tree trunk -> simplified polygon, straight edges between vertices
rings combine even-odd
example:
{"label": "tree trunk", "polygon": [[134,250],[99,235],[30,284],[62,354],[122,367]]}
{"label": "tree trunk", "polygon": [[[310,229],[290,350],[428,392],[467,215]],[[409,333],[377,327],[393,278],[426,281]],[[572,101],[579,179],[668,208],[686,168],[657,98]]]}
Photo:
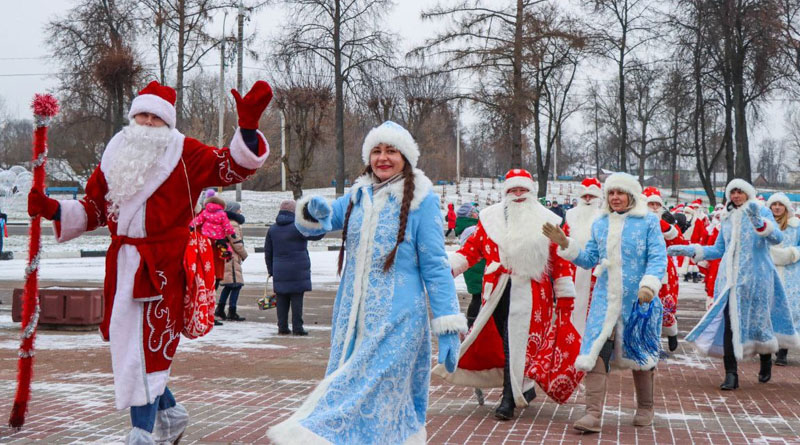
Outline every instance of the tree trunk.
{"label": "tree trunk", "polygon": [[735,169],[735,176],[751,183],[751,166],[747,131],[747,122],[746,111],[747,105],[743,89],[743,74],[740,68],[744,67],[737,66],[734,70],[733,103],[734,113],[734,131],[736,152]]}
{"label": "tree trunk", "polygon": [[595,125],[595,158],[596,174],[596,178],[600,179],[601,171],[600,155],[599,140],[599,130],[598,111],[598,107],[597,98],[595,98],[595,104],[594,111],[595,117],[594,121]]}
{"label": "tree trunk", "polygon": [[618,99],[619,103],[620,121],[620,136],[619,171],[627,172],[628,168],[627,163],[627,132],[628,134],[625,88],[624,62],[625,54],[625,46],[626,32],[623,26],[622,43],[620,49],[620,56],[618,65],[619,87]]}
{"label": "tree trunk", "polygon": [[513,70],[512,79],[513,85],[511,135],[511,164],[510,168],[522,168],[522,115],[525,105],[522,101],[523,90],[522,71],[523,19],[523,11],[524,9],[523,0],[517,0],[516,20],[515,25]]}
{"label": "tree trunk", "polygon": [[723,136],[723,140],[725,145],[726,165],[727,181],[730,181],[736,177],[734,160],[733,129],[733,100],[730,87],[726,85],[725,90],[725,127]]}
{"label": "tree trunk", "polygon": [[343,89],[344,81],[342,73],[341,35],[341,4],[340,0],[334,0],[335,6],[333,29],[334,59],[335,93],[335,124],[337,163],[336,178],[336,196],[340,196],[344,195],[345,171],[344,134],[344,108]]}
{"label": "tree trunk", "polygon": [[178,41],[177,56],[176,93],[176,101],[175,105],[176,111],[176,127],[180,128],[182,124],[183,115],[182,111],[183,107],[183,93],[185,46],[186,18],[185,0],[178,0],[177,8],[178,20]]}
{"label": "tree trunk", "polygon": [[536,97],[534,97],[532,105],[532,110],[534,130],[534,138],[533,143],[536,155],[536,163],[538,190],[538,197],[545,197],[547,193],[547,189],[549,169],[546,162],[543,158],[543,153],[541,141],[541,127],[539,118],[541,103],[540,101],[541,95],[537,93]]}

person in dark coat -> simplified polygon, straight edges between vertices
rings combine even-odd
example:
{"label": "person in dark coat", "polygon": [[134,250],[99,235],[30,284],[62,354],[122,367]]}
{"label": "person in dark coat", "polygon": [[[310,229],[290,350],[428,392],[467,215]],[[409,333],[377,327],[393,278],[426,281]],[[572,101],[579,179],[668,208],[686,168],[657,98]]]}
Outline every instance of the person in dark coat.
{"label": "person in dark coat", "polygon": [[[307,335],[308,333],[303,327],[302,313],[304,292],[311,290],[310,260],[307,247],[307,240],[320,240],[324,235],[309,237],[303,236],[295,226],[295,200],[286,200],[281,203],[280,210],[275,224],[271,226],[267,233],[264,246],[266,266],[269,274],[273,280],[273,288],[277,297],[278,333],[284,335],[291,333],[295,335]],[[288,327],[288,317],[290,305],[292,314],[292,331]]]}
{"label": "person in dark coat", "polygon": [[551,205],[550,210],[557,215],[562,218],[562,221],[565,221],[565,217],[566,213],[564,209],[561,207],[556,199],[553,199]]}

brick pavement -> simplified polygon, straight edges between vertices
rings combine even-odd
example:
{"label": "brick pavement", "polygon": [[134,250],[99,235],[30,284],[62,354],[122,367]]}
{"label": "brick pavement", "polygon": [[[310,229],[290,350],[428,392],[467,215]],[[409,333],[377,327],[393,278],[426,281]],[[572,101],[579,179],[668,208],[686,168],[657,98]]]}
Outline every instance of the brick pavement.
{"label": "brick pavement", "polygon": [[[757,361],[753,360],[740,364],[740,390],[725,393],[716,389],[723,375],[721,361],[701,358],[682,344],[673,356],[659,365],[656,386],[656,417],[654,427],[636,428],[630,425],[634,410],[631,372],[611,371],[602,433],[584,437],[573,431],[570,424],[584,413],[578,394],[562,406],[539,397],[511,422],[496,422],[491,414],[500,397],[500,389],[487,391],[487,404],[479,407],[470,388],[453,387],[434,377],[432,381],[427,427],[430,444],[614,443],[633,444],[661,443],[696,444],[800,444],[800,356],[790,356],[790,367],[774,368],[772,382],[757,384]],[[248,322],[227,329],[243,339],[227,336],[225,342],[185,342],[179,350],[170,385],[179,400],[186,405],[193,419],[182,443],[196,444],[269,443],[264,435],[267,427],[290,415],[324,372],[329,339],[330,309],[333,293],[313,292],[306,301],[306,324],[313,329],[307,338],[275,336],[274,311],[260,312],[255,309],[256,289],[246,289],[239,303]],[[0,443],[120,443],[128,429],[127,413],[113,410],[113,388],[107,347],[97,342],[95,333],[44,332],[37,360],[33,399],[26,427],[18,434],[0,427]],[[0,388],[0,417],[6,419],[13,398],[16,328],[7,320],[10,289],[17,283],[0,283],[0,299],[7,303],[0,306]],[[682,336],[701,317],[703,301],[700,285],[689,285],[682,291],[679,315]]]}

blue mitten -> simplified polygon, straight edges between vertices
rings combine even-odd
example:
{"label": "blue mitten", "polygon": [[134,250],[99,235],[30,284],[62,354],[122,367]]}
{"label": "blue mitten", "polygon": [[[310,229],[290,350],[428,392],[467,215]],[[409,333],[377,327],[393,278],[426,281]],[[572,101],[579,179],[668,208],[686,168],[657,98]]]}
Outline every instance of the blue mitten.
{"label": "blue mitten", "polygon": [[667,249],[667,254],[670,256],[681,256],[690,257],[690,258],[695,256],[695,248],[691,245],[676,245],[674,246],[669,246]]}
{"label": "blue mitten", "polygon": [[332,208],[325,198],[318,196],[313,196],[307,204],[308,213],[321,224],[323,230],[328,231],[332,230],[332,223],[331,218]]}
{"label": "blue mitten", "polygon": [[745,210],[754,228],[761,229],[765,224],[763,219],[760,214],[760,210],[759,205],[755,202],[749,202]]}
{"label": "blue mitten", "polygon": [[439,335],[438,340],[438,364],[444,364],[449,373],[453,373],[456,369],[460,345],[459,333],[447,333]]}

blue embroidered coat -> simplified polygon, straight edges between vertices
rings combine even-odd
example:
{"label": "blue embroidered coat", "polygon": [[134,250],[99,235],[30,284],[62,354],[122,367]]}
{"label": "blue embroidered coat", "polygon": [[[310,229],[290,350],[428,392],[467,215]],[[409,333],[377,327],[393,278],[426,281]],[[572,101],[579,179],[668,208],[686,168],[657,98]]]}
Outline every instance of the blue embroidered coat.
{"label": "blue embroidered coat", "polygon": [[796,217],[791,217],[785,230],[782,230],[783,236],[783,240],[779,245],[770,247],[770,253],[779,275],[787,298],[796,332],[800,333],[800,220]]}
{"label": "blue embroidered coat", "polygon": [[[415,170],[415,191],[408,217],[405,240],[399,247],[394,265],[387,273],[382,272],[385,259],[396,243],[403,190],[403,180],[386,186],[373,195],[373,180],[368,176],[359,177],[349,193],[332,203],[332,230],[342,229],[348,204],[354,203],[349,219],[346,246],[346,260],[333,310],[330,357],[325,377],[293,416],[269,431],[269,437],[277,444],[380,444],[426,443],[425,425],[430,376],[431,354],[428,301],[434,318],[431,324],[433,333],[466,332],[466,319],[460,312],[453,278],[444,246],[444,232],[438,197],[432,192],[432,185],[422,171]],[[322,233],[320,224],[303,218],[303,210],[309,198],[298,201],[295,224],[306,236]]]}

